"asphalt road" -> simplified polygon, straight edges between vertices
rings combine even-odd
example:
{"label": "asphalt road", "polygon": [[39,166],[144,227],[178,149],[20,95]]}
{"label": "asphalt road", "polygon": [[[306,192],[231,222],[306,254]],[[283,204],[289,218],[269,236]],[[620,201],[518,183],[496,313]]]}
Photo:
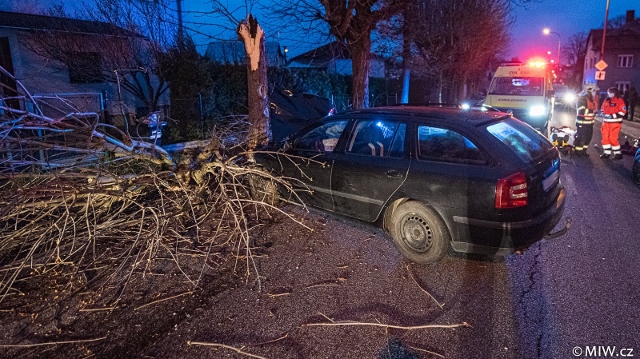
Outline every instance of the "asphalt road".
{"label": "asphalt road", "polygon": [[[520,330],[519,336],[524,358],[568,358],[640,356],[640,292],[638,288],[640,281],[640,191],[631,180],[632,156],[627,156],[619,161],[600,159],[600,136],[598,123],[589,150],[590,158],[563,156],[561,169],[563,182],[569,191],[565,216],[572,218],[572,225],[568,233],[560,238],[542,241],[537,247],[518,258],[508,258],[507,267],[510,275],[516,314]],[[572,112],[556,111],[554,122],[568,121],[567,125],[572,125]]]}

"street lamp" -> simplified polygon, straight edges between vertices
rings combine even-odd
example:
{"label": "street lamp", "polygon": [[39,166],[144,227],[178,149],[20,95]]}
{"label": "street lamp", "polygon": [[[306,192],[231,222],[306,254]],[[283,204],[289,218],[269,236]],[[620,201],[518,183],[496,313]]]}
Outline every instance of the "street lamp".
{"label": "street lamp", "polygon": [[548,28],[544,28],[543,30],[543,34],[547,35],[552,34],[554,34],[558,36],[558,43],[557,58],[558,66],[560,66],[560,55],[561,41],[561,37],[559,33],[550,31],[550,29]]}

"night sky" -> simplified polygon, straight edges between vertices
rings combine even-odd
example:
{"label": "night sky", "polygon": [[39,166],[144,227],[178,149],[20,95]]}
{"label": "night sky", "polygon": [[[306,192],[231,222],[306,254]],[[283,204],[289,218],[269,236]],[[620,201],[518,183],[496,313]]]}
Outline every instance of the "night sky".
{"label": "night sky", "polygon": [[[547,51],[552,51],[551,58],[555,58],[557,52],[558,36],[551,34],[547,36],[542,34],[542,29],[547,27],[560,35],[561,46],[568,44],[569,38],[576,33],[583,32],[588,33],[590,29],[602,28],[604,21],[607,0],[538,0],[526,7],[519,6],[515,7],[514,12],[515,21],[511,30],[512,42],[505,45],[506,56],[517,57],[523,60],[536,56],[544,56],[548,58]],[[197,27],[196,23],[205,23],[212,20],[208,17],[191,11],[205,12],[210,9],[208,0],[182,0],[186,26]],[[279,41],[282,46],[288,46],[290,50],[289,56],[294,56],[310,49],[316,44],[305,45],[279,35],[278,29],[263,25],[269,41]],[[610,0],[609,19],[624,16],[627,10],[635,10],[636,18],[640,17],[640,0]],[[0,10],[16,11],[16,9],[31,7],[45,7],[50,3],[59,3],[61,0],[0,0]],[[246,13],[244,0],[224,0],[229,3],[229,7],[237,10],[234,15],[238,18],[243,18]],[[213,34],[227,39],[234,38],[233,32],[228,32],[220,36],[220,28],[200,26],[199,31]],[[194,35],[194,39],[200,50],[204,51],[209,40],[204,36]],[[78,0],[66,0],[64,5],[73,8],[78,6],[84,1]],[[256,5],[254,11],[260,20],[261,16]]]}
{"label": "night sky", "polygon": [[[534,56],[546,56],[547,51],[552,51],[552,59],[557,52],[558,36],[553,34],[545,35],[541,31],[546,27],[560,35],[561,46],[567,45],[571,36],[580,32],[588,33],[590,29],[602,29],[605,18],[607,0],[544,0],[528,6],[528,8],[516,7],[515,12],[516,19],[511,33],[512,35],[511,54],[524,60]],[[609,11],[609,19],[625,15],[627,10],[635,10],[635,18],[640,17],[640,0],[610,0]]]}

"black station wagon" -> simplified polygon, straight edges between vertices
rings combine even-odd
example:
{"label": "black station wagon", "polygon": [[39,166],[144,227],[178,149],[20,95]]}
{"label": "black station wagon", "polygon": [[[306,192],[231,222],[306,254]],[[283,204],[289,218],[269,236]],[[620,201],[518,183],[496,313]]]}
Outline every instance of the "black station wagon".
{"label": "black station wagon", "polygon": [[293,183],[300,189],[295,196],[280,191],[280,197],[369,222],[379,221],[390,234],[398,250],[408,259],[421,263],[433,262],[443,258],[449,247],[459,252],[505,255],[524,248],[541,239],[555,227],[563,214],[566,193],[559,176],[560,165],[559,152],[546,138],[529,126],[505,113],[497,112],[465,111],[457,108],[418,106],[398,106],[356,110],[324,118],[295,134],[274,154],[259,154],[256,160],[275,175],[298,179]]}

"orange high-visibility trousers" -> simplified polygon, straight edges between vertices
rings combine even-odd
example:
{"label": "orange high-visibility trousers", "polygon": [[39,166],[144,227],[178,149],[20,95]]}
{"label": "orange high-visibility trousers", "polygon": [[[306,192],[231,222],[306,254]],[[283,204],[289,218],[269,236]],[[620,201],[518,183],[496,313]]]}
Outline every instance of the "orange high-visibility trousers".
{"label": "orange high-visibility trousers", "polygon": [[602,146],[604,154],[611,154],[612,150],[614,151],[614,154],[620,153],[619,133],[622,126],[622,122],[603,122],[601,127],[602,141]]}

